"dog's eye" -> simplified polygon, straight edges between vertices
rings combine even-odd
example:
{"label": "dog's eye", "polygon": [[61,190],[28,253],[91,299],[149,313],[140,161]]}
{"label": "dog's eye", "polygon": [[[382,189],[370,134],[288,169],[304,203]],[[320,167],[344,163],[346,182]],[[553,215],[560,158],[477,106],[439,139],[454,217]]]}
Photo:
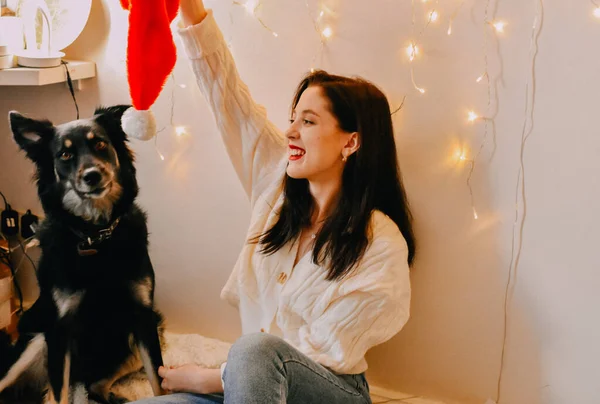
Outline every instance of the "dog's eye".
{"label": "dog's eye", "polygon": [[63,152],[60,156],[61,160],[66,161],[71,160],[73,158],[73,154],[68,152]]}
{"label": "dog's eye", "polygon": [[108,146],[108,144],[107,143],[103,141],[98,141],[95,146],[96,150],[100,151],[105,150]]}

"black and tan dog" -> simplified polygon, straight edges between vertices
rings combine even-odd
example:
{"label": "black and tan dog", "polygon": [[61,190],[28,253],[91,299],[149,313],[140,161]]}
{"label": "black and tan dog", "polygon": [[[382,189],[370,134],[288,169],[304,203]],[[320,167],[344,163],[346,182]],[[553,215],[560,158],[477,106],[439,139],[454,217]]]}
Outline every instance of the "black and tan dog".
{"label": "black and tan dog", "polygon": [[18,394],[45,396],[48,402],[87,404],[88,397],[103,403],[123,402],[108,391],[118,378],[143,366],[156,396],[162,393],[157,369],[163,364],[159,339],[161,316],[153,307],[155,279],[148,251],[148,235],[145,215],[135,202],[138,191],[133,155],[127,145],[127,138],[121,127],[121,118],[128,105],[96,109],[93,117],[55,126],[49,121],[31,119],[12,111],[9,115],[10,126],[17,144],[36,165],[38,194],[46,216],[38,233],[42,253],[39,264],[38,279],[40,294],[34,305],[22,315],[18,323],[19,339],[15,344],[4,344],[0,349],[0,396],[21,402]]}

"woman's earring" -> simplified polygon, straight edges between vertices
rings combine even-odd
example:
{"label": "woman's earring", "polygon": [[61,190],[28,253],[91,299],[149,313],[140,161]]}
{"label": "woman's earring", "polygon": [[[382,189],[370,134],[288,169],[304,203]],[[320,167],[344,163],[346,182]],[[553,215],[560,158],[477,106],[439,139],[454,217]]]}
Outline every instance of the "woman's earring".
{"label": "woman's earring", "polygon": [[345,162],[347,161],[347,157],[343,155],[342,156],[342,161]]}

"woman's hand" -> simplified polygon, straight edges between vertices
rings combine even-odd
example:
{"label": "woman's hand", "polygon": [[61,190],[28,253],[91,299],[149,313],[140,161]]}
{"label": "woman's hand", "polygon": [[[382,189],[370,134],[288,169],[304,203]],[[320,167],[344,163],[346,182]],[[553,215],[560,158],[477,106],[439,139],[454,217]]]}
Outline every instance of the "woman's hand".
{"label": "woman's hand", "polygon": [[206,17],[207,13],[202,0],[180,0],[180,6],[179,11],[183,22],[186,27],[198,24]]}
{"label": "woman's hand", "polygon": [[158,373],[163,379],[161,387],[169,392],[187,392],[201,394],[223,393],[223,389],[221,381],[219,369],[206,369],[194,364],[188,364],[177,367],[160,367]]}

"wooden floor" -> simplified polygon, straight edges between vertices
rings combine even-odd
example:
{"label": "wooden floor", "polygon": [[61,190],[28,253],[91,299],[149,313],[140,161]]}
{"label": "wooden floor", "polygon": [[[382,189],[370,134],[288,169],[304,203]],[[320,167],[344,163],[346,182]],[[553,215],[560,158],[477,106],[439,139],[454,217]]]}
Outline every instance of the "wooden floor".
{"label": "wooden floor", "polygon": [[378,388],[376,386],[372,386],[370,391],[373,404],[443,404],[448,404],[443,402],[430,399],[412,394],[406,394],[387,390]]}

